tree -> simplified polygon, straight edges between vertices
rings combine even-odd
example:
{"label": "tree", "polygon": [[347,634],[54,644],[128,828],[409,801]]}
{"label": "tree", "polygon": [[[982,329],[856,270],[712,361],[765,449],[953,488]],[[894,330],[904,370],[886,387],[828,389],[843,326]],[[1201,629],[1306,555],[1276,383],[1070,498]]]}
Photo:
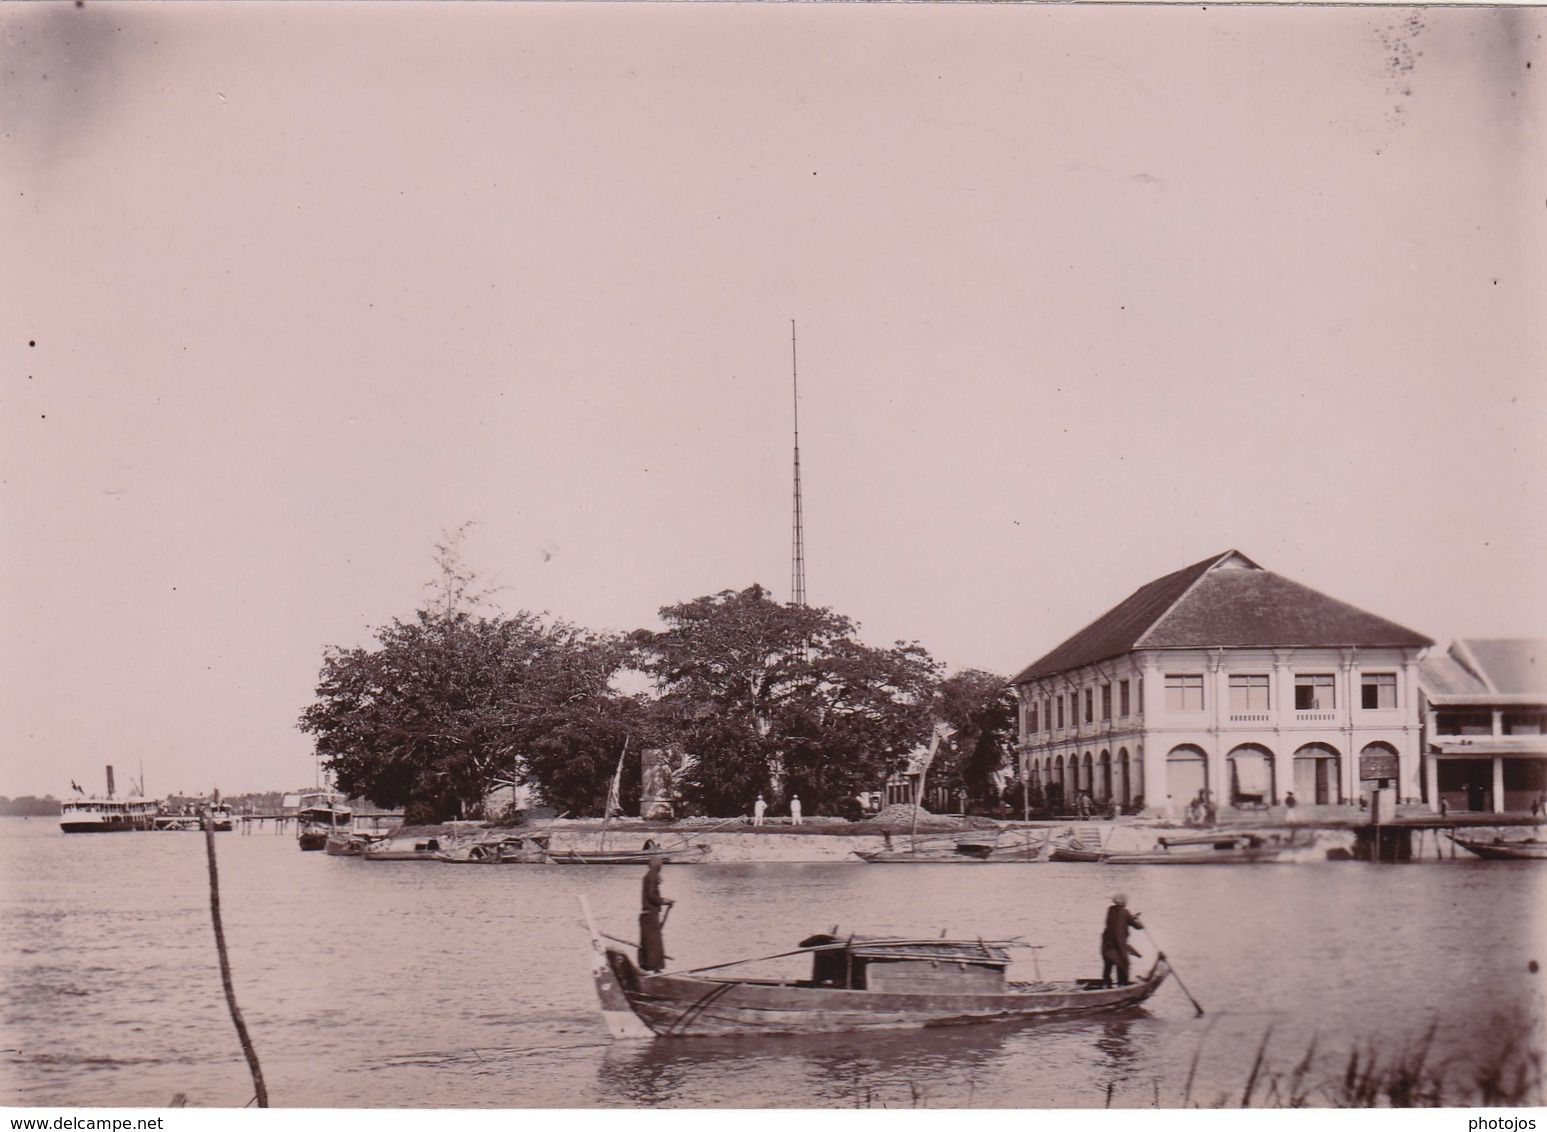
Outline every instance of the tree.
{"label": "tree", "polygon": [[681,779],[686,802],[713,814],[743,814],[760,792],[782,799],[799,794],[808,813],[835,809],[859,791],[876,788],[929,729],[929,703],[938,677],[936,664],[919,645],[900,643],[889,649],[874,649],[854,640],[855,623],[829,609],[776,603],[759,585],[662,608],[663,632],[640,630],[631,638],[641,652],[641,667],[656,678],[659,695],[654,711],[659,742],[675,742],[692,760]]}
{"label": "tree", "polygon": [[936,714],[954,730],[948,744],[943,744],[932,771],[932,780],[955,796],[963,791],[970,807],[989,810],[997,808],[1000,800],[999,774],[1013,764],[1016,717],[1016,702],[1003,676],[968,668],[952,675],[940,683],[935,705]]}
{"label": "tree", "polygon": [[[616,648],[565,623],[544,624],[533,614],[488,618],[420,611],[413,622],[395,621],[376,632],[377,647],[330,651],[325,658],[315,702],[302,713],[299,728],[315,736],[316,750],[342,790],[384,806],[405,806],[417,820],[444,820],[473,816],[500,777],[531,776],[526,753],[609,742],[609,734],[595,726],[608,715],[598,702],[611,699],[609,657]],[[572,801],[574,782],[565,782],[559,792]]]}
{"label": "tree", "polygon": [[298,726],[315,737],[315,748],[340,789],[386,807],[405,806],[409,820],[445,820],[473,816],[499,780],[531,782],[545,799],[579,814],[598,811],[630,721],[643,713],[638,704],[614,693],[610,682],[629,652],[620,638],[589,633],[562,621],[546,622],[535,613],[484,616],[475,612],[488,595],[475,589],[476,578],[461,565],[459,546],[466,524],[436,549],[441,575],[430,609],[376,630],[376,647],[327,651],[314,703],[303,711]]}

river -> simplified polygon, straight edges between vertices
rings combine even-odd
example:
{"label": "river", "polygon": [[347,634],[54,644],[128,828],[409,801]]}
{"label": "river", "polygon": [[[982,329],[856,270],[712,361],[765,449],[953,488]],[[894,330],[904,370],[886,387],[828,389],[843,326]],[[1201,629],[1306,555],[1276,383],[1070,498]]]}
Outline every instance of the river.
{"label": "river", "polygon": [[[217,834],[222,901],[236,989],[275,1106],[364,1108],[675,1107],[1101,1108],[1237,1103],[1264,1042],[1266,1077],[1286,1090],[1295,1066],[1314,1044],[1310,1104],[1322,1103],[1354,1048],[1390,1060],[1434,1032],[1428,1062],[1460,1075],[1509,1036],[1539,1036],[1543,995],[1545,863],[1447,860],[1397,865],[1352,862],[1187,868],[1074,864],[997,865],[713,864],[668,867],[663,888],[676,902],[665,937],[678,967],[782,951],[816,930],[1025,938],[1041,950],[1019,953],[1012,977],[1070,977],[1100,973],[1096,942],[1110,894],[1124,890],[1150,931],[1137,937],[1146,970],[1158,940],[1204,1016],[1173,981],[1141,1010],[1081,1020],[858,1036],[611,1042],[597,1016],[576,894],[586,894],[606,930],[631,938],[642,869],[550,866],[467,867],[425,862],[374,862],[299,852],[292,835]],[[51,819],[0,818],[0,957],[0,1105],[164,1106],[179,1092],[194,1106],[241,1107],[254,1093],[222,995],[210,921],[203,835],[186,833],[63,836]]]}

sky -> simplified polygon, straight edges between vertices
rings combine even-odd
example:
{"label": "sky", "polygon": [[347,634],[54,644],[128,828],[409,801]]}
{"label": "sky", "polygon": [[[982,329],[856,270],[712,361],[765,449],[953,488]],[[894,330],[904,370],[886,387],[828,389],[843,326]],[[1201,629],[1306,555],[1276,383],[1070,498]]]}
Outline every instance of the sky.
{"label": "sky", "polygon": [[598,631],[655,627],[659,607],[754,583],[790,596],[793,321],[796,325],[808,599],[854,618],[868,644],[917,639],[947,666],[1012,674],[1153,578],[1235,547],[1266,568],[1435,638],[1547,635],[1546,198],[1542,9],[740,4],[114,4],[0,4],[0,795],[51,794],[142,774],[147,794],[294,789],[317,780],[309,739],[295,729],[329,646],[354,647],[425,602],[436,542],[468,522],[461,552],[507,610],[543,611]]}

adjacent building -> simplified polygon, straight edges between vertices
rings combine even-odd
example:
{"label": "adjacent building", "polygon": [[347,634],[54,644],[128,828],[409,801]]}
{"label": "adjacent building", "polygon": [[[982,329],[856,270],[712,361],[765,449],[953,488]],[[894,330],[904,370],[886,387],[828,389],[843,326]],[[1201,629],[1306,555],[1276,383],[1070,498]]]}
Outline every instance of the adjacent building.
{"label": "adjacent building", "polygon": [[1233,549],[1151,582],[1019,673],[1010,681],[1019,699],[1020,770],[1029,784],[1067,807],[1081,790],[1103,804],[1176,816],[1200,794],[1219,805],[1278,806],[1292,791],[1300,807],[1355,805],[1377,788],[1390,787],[1404,800],[1424,798],[1420,657],[1433,640],[1266,570]]}
{"label": "adjacent building", "polygon": [[1423,712],[1425,799],[1449,812],[1499,813],[1540,811],[1547,786],[1547,641],[1537,639],[1465,639],[1455,641],[1445,653],[1425,659],[1418,668]]}

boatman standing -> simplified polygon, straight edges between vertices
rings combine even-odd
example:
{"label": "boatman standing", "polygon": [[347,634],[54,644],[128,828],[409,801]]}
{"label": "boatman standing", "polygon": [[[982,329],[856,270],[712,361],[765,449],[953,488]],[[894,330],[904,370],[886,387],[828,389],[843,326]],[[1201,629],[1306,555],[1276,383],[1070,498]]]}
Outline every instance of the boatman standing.
{"label": "boatman standing", "polygon": [[639,967],[645,971],[661,971],[665,965],[665,957],[663,935],[663,924],[666,911],[675,903],[661,896],[661,877],[662,857],[656,856],[649,859],[642,889],[642,902],[639,920],[640,941],[639,950]]}
{"label": "boatman standing", "polygon": [[1112,905],[1108,908],[1101,943],[1103,966],[1102,983],[1111,986],[1111,976],[1115,967],[1118,977],[1118,985],[1129,985],[1129,957],[1141,954],[1127,941],[1130,928],[1143,928],[1136,915],[1128,910],[1126,896],[1120,893],[1113,896]]}

